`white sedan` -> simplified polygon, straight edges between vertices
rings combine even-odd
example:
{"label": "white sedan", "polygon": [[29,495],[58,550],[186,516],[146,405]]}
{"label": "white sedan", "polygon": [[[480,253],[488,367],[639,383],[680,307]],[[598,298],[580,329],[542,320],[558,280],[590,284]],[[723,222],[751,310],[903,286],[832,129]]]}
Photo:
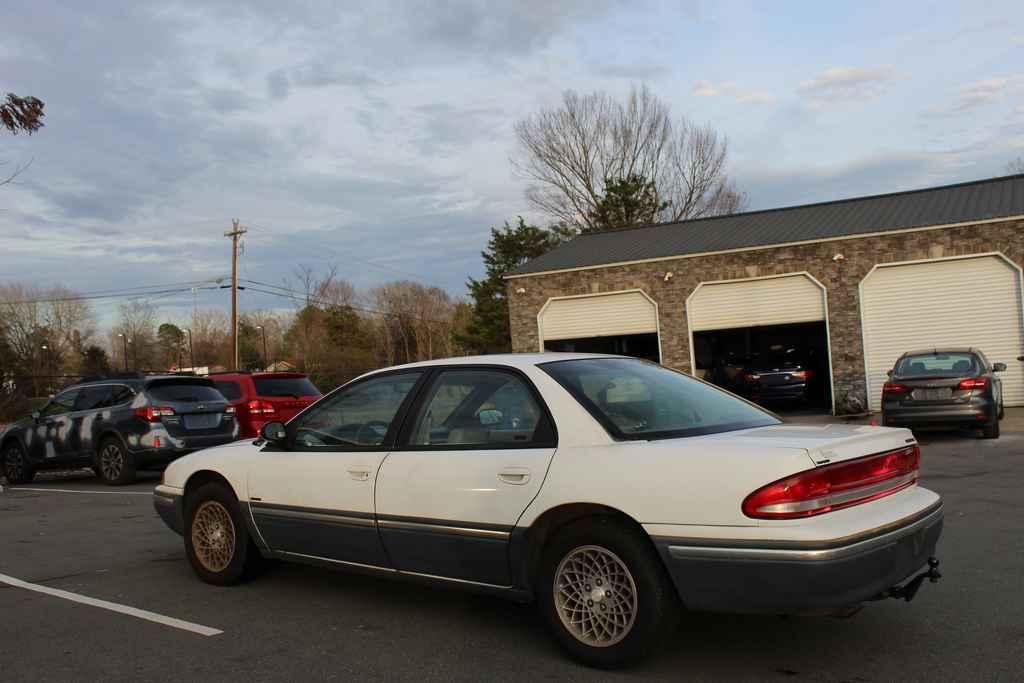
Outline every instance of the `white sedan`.
{"label": "white sedan", "polygon": [[402,366],[367,374],[329,394],[284,425],[266,424],[262,439],[207,449],[171,463],[155,493],[155,507],[169,526],[183,535],[187,556],[201,580],[228,585],[252,574],[269,557],[464,586],[537,603],[557,640],[576,658],[595,666],[615,666],[638,659],[668,631],[679,609],[774,613],[838,613],[883,596],[911,599],[925,578],[938,579],[934,551],[943,526],[941,497],[918,485],[919,448],[909,430],[862,426],[782,424],[773,414],[694,378],[639,359],[579,354],[520,354],[441,360]]}

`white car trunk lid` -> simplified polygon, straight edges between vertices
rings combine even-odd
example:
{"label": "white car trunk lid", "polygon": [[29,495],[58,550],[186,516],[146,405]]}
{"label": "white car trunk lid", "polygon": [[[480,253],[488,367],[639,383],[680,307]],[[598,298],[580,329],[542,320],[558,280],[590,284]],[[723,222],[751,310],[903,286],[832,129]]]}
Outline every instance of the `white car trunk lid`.
{"label": "white car trunk lid", "polygon": [[799,448],[805,450],[814,464],[825,465],[898,449],[916,442],[910,430],[859,425],[828,424],[810,425],[783,424],[715,435],[725,438],[780,447]]}

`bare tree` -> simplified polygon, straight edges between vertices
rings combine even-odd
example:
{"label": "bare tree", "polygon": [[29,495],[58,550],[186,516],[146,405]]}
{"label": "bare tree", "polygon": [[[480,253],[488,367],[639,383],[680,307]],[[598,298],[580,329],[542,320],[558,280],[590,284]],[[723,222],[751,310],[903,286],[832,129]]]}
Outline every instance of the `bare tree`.
{"label": "bare tree", "polygon": [[527,199],[556,222],[588,232],[599,228],[590,220],[605,193],[605,184],[636,176],[653,182],[659,220],[671,221],[730,213],[743,209],[747,199],[726,175],[728,140],[708,125],[699,126],[682,117],[673,123],[668,106],[644,87],[634,88],[624,103],[601,91],[583,96],[571,90],[564,93],[561,106],[545,109],[514,124],[520,152],[512,159],[516,171],[531,182],[527,192]]}
{"label": "bare tree", "polygon": [[153,305],[143,300],[133,300],[119,305],[119,322],[111,331],[110,343],[114,359],[121,358],[116,365],[123,368],[127,366],[130,370],[151,370],[157,368],[159,355],[156,343],[156,310]]}

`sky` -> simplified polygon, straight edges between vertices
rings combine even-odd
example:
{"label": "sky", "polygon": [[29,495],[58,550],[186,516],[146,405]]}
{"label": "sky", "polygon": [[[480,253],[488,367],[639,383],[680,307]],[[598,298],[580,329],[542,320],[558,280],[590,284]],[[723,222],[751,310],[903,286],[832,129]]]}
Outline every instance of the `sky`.
{"label": "sky", "polygon": [[[1004,175],[1007,164],[1024,153],[1024,17],[1017,2],[628,2],[567,0],[376,2],[66,2],[6,0],[0,42],[0,91],[37,96],[46,102],[45,127],[33,136],[0,134],[0,172],[31,161],[16,183],[0,187],[0,282],[66,286],[80,292],[221,279],[230,271],[230,241],[223,236],[235,216],[249,229],[240,261],[241,277],[282,285],[300,264],[322,271],[332,265],[358,288],[408,278],[464,297],[466,277],[478,277],[489,228],[519,215],[544,223],[524,199],[525,181],[513,172],[514,121],[558,103],[565,89],[625,96],[633,85],[645,84],[680,116],[712,125],[730,139],[729,171],[754,210]],[[193,307],[227,307],[228,293],[213,284],[196,292],[149,297],[166,318],[183,320]],[[241,310],[288,307],[289,301],[249,290],[240,293]],[[102,325],[115,321],[117,301],[95,300],[91,305]]]}

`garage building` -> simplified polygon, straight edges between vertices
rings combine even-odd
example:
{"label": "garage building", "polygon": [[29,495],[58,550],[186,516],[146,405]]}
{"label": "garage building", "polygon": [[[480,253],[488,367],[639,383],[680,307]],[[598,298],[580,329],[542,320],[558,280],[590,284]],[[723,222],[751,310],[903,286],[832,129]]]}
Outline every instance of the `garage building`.
{"label": "garage building", "polygon": [[646,358],[706,378],[713,368],[729,368],[732,360],[781,349],[797,349],[818,378],[819,407],[839,413],[878,409],[886,372],[904,350],[950,345],[979,347],[993,362],[1005,362],[1004,387],[1006,406],[1024,405],[1024,297],[1022,287],[1024,256],[1024,174],[947,186],[582,235],[530,262],[507,276],[513,348],[518,351],[555,350],[618,353]]}

